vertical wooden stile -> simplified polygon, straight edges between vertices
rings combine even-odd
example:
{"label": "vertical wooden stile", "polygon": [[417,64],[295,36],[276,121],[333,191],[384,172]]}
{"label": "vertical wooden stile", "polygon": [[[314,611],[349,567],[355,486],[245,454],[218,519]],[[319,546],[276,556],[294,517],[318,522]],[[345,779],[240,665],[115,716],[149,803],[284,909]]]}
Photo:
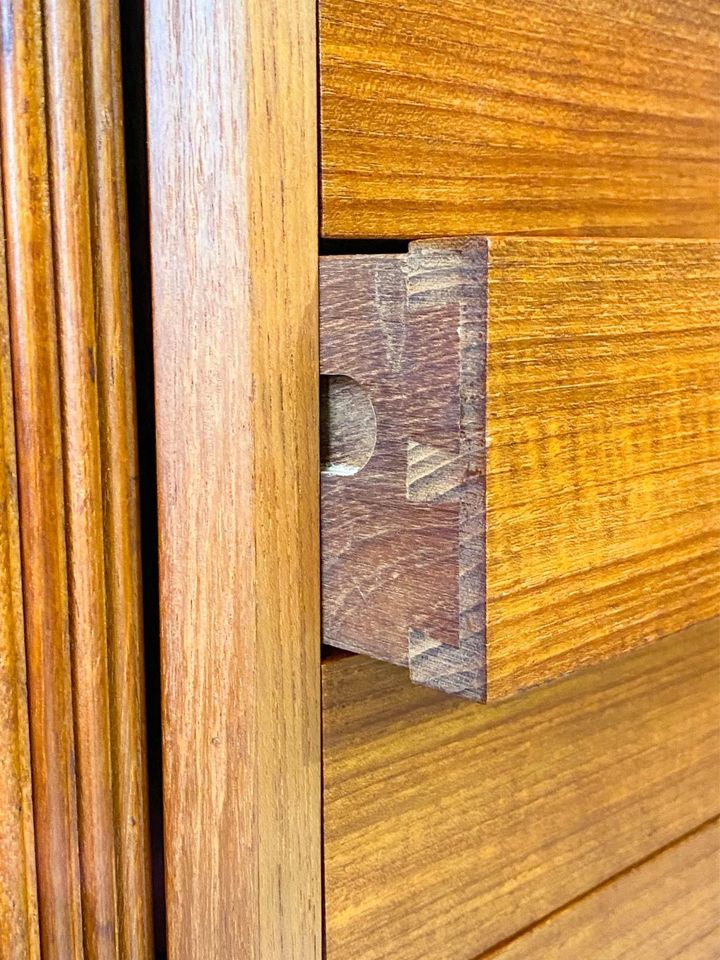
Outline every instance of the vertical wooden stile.
{"label": "vertical wooden stile", "polygon": [[146,5],[147,26],[153,310],[157,427],[167,915],[169,955],[175,960],[221,957],[230,960],[319,960],[321,954],[319,653],[319,499],[317,305],[317,185],[315,4],[310,0],[269,3],[264,0],[154,0]]}
{"label": "vertical wooden stile", "polygon": [[10,350],[4,227],[0,194],[0,440],[1,448],[0,477],[0,955],[6,960],[39,960],[39,938],[28,719],[17,490],[17,476]]}
{"label": "vertical wooden stile", "polygon": [[50,208],[41,9],[38,0],[21,0],[2,9],[2,145],[11,340],[20,498],[20,518],[35,830],[42,960],[79,960],[83,957],[79,857],[78,851],[65,521],[56,312]]}
{"label": "vertical wooden stile", "polygon": [[109,663],[111,744],[117,868],[118,942],[120,957],[147,960],[153,955],[152,897],[150,872],[145,719],[145,696],[142,621],[137,445],[126,188],[123,142],[119,9],[115,0],[82,0],[85,50],[85,76],[92,241],[94,274],[101,455],[103,475],[106,599]]}

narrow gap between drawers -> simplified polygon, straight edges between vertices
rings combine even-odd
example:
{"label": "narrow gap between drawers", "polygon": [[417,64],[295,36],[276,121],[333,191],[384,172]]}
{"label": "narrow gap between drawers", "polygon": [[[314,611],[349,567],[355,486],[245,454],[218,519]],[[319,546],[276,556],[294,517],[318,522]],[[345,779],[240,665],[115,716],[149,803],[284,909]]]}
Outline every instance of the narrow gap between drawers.
{"label": "narrow gap between drawers", "polygon": [[410,240],[404,239],[336,239],[320,238],[319,245],[319,252],[321,256],[403,254],[408,252]]}
{"label": "narrow gap between drawers", "polygon": [[522,928],[518,930],[475,957],[474,960],[493,960],[501,951],[520,938],[528,934],[545,923],[617,881],[632,871],[640,868],[719,821],[720,817],[714,816],[671,840],[639,860],[630,864],[626,867],[595,886],[579,894],[559,907]]}

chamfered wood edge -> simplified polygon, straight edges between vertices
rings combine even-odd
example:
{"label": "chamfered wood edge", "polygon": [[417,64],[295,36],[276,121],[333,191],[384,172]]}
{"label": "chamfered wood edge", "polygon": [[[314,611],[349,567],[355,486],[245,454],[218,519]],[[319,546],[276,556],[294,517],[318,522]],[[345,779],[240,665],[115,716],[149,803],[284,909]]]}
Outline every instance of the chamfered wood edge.
{"label": "chamfered wood edge", "polygon": [[318,222],[316,59],[316,9],[313,0],[291,0],[278,6],[260,0],[250,0],[247,15],[249,132],[248,149],[248,222],[252,429],[254,434],[253,471],[256,629],[257,633],[257,814],[259,928],[258,960],[299,956],[320,960],[322,947],[320,616]]}

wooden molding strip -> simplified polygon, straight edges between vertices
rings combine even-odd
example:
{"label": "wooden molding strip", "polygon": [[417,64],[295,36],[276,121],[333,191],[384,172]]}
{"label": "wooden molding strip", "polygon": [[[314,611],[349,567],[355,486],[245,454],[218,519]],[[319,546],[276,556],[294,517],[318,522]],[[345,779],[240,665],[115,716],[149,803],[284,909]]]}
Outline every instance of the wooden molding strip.
{"label": "wooden molding strip", "polygon": [[[623,657],[500,704],[481,706],[413,685],[402,670],[358,655],[330,660],[323,665],[324,842],[328,960],[386,960],[389,943],[395,960],[444,960],[448,957],[473,957],[512,936],[720,813],[717,778],[720,761],[720,621],[696,625]],[[593,951],[579,951],[567,957],[595,957]]]}
{"label": "wooden molding strip", "polygon": [[67,556],[77,782],[78,815],[84,948],[87,956],[110,960],[116,956],[118,918],[110,737],[109,686],[103,530],[103,502],[97,367],[97,350],[83,60],[83,40],[79,4],[74,0],[43,0],[46,59],[46,98],[49,130],[51,195],[59,346]]}
{"label": "wooden molding strip", "polygon": [[154,956],[145,758],[143,656],[134,395],[123,153],[118,10],[113,0],[22,1],[3,18],[2,143],[15,413],[17,432],[24,604],[41,947],[43,959],[150,957]]}
{"label": "wooden molding strip", "polygon": [[407,666],[414,681],[476,700],[495,700],[586,666],[720,613],[717,559],[720,554],[720,402],[716,373],[720,359],[720,246],[712,241],[471,238],[414,242],[406,255],[332,256],[321,261],[321,373],[346,388],[325,390],[327,463],[322,481],[323,629],[326,643]]}
{"label": "wooden molding strip", "polygon": [[0,905],[0,953],[9,960],[40,960],[37,887],[32,801],[31,763],[29,738],[24,620],[23,616],[16,457],[4,224],[2,194],[0,190],[0,441],[2,453],[0,468],[0,732]]}
{"label": "wooden molding strip", "polygon": [[220,957],[230,960],[319,960],[321,954],[317,305],[317,187],[315,6],[310,0],[280,3],[189,0],[159,0],[147,6],[151,219],[157,416],[168,949],[174,960]]}
{"label": "wooden molding strip", "polygon": [[515,0],[496,0],[479,8],[476,0],[402,0],[319,0],[323,235],[333,237],[400,237],[516,234],[717,237],[720,233],[720,157],[720,76],[716,9],[704,0],[669,5],[663,0],[633,0],[632,7],[619,7],[613,0],[578,0],[574,3],[539,0],[519,8]]}
{"label": "wooden molding strip", "polygon": [[117,895],[117,939],[120,956],[149,960],[154,957],[152,889],[151,885],[145,715],[145,690],[138,478],[138,453],[125,165],[119,10],[118,0],[82,0],[83,25],[86,32],[84,71],[86,86],[89,190],[95,299],[100,462],[106,481],[103,485],[103,521],[106,622],[108,634],[109,708]]}
{"label": "wooden molding strip", "polygon": [[33,792],[42,960],[81,960],[83,954],[80,870],[77,829],[76,785],[65,520],[57,322],[45,102],[42,22],[40,0],[19,0],[2,19],[2,145],[16,431],[17,435],[24,606],[29,694]]}

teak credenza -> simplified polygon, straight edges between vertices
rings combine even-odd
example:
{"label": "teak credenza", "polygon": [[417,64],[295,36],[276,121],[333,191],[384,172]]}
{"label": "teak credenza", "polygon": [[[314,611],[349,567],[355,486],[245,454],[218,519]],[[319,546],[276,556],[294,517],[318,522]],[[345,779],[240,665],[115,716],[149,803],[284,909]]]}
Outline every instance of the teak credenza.
{"label": "teak credenza", "polygon": [[720,8],[714,0],[37,0],[0,0],[0,960],[719,960],[720,941]]}

